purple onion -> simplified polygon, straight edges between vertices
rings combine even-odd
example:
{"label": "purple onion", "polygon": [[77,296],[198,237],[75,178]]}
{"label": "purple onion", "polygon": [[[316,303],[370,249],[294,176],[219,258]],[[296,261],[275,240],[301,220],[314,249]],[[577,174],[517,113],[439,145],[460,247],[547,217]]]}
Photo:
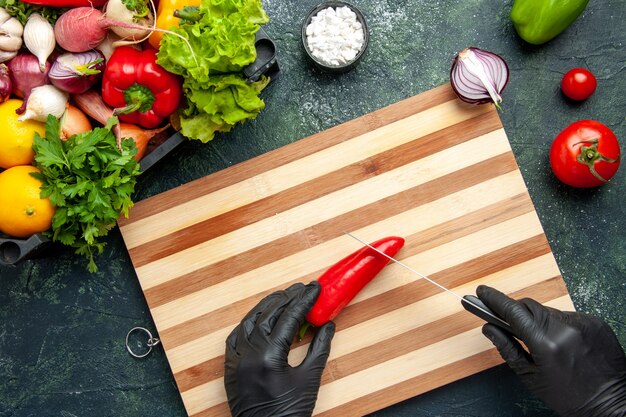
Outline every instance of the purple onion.
{"label": "purple onion", "polygon": [[95,50],[79,53],[66,53],[57,57],[53,64],[49,74],[49,77],[53,85],[62,90],[72,94],[81,94],[85,92],[98,82],[105,67],[105,59],[103,54],[99,51]]}
{"label": "purple onion", "polygon": [[10,76],[8,67],[4,64],[0,64],[0,104],[8,100],[11,94],[12,90],[12,84]]}
{"label": "purple onion", "polygon": [[474,47],[469,47],[458,53],[453,61],[450,73],[450,80],[453,90],[460,99],[471,104],[482,104],[492,102],[498,107],[502,99],[500,95],[508,83],[509,75],[509,70],[506,62],[502,57],[497,54]]}
{"label": "purple onion", "polygon": [[17,56],[8,62],[9,73],[11,81],[13,85],[12,90],[13,94],[23,99],[23,103],[21,107],[16,110],[16,114],[23,114],[26,108],[26,105],[32,89],[49,83],[48,75],[51,65],[48,61],[46,64],[46,70],[42,73],[40,70],[38,58],[31,54],[24,53]]}

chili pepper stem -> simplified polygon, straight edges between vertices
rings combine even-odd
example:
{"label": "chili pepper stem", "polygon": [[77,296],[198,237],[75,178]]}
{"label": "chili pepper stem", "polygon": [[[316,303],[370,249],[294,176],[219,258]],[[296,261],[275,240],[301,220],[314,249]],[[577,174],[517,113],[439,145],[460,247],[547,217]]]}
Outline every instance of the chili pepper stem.
{"label": "chili pepper stem", "polygon": [[299,332],[298,333],[298,339],[301,340],[303,339],[307,331],[312,325],[312,324],[307,321],[305,321],[300,328]]}

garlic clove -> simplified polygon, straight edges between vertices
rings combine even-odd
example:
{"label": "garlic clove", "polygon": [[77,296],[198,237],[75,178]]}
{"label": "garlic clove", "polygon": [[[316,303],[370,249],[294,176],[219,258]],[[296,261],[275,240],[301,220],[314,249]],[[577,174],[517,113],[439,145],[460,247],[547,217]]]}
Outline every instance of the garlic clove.
{"label": "garlic clove", "polygon": [[30,119],[45,122],[49,114],[60,119],[65,111],[69,96],[68,94],[51,85],[43,85],[32,90],[27,102],[26,109],[23,115],[18,118],[19,121],[24,121]]}
{"label": "garlic clove", "polygon": [[22,38],[23,33],[23,27],[19,21],[15,18],[11,18],[6,21],[0,24],[0,33],[4,36],[8,35],[9,36],[14,36]]}
{"label": "garlic clove", "polygon": [[24,43],[30,52],[38,58],[41,72],[45,72],[46,62],[47,59],[53,51],[56,44],[54,32],[52,25],[38,13],[32,13],[24,27],[23,38]]}
{"label": "garlic clove", "polygon": [[12,36],[0,36],[0,49],[4,51],[18,51],[21,47],[22,43],[22,39],[20,37]]}

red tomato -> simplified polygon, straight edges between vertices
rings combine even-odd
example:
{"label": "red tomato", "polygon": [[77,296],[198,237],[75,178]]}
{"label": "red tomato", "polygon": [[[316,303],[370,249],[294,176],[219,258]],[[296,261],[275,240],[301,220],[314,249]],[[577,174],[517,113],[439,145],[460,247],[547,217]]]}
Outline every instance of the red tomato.
{"label": "red tomato", "polygon": [[596,91],[597,83],[595,76],[589,71],[583,68],[574,68],[567,72],[563,77],[561,84],[562,92],[568,97],[574,100],[584,100],[590,97]]}
{"label": "red tomato", "polygon": [[572,123],[558,134],[553,143],[550,152],[550,163],[553,171],[559,180],[571,186],[578,187],[593,187],[603,185],[615,174],[619,167],[620,161],[620,149],[618,140],[612,131],[602,123],[592,120],[583,120]]}

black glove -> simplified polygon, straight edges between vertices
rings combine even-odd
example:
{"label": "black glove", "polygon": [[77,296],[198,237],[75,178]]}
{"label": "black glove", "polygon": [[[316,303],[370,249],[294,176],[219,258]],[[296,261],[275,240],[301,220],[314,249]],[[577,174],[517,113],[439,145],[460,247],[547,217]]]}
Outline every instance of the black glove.
{"label": "black glove", "polygon": [[315,405],[320,385],[321,376],[326,364],[335,330],[334,322],[330,322],[320,328],[311,343],[306,358],[299,366],[293,367],[288,364],[288,357],[291,343],[320,292],[320,287],[318,281],[307,285],[299,284],[293,285],[286,290],[273,293],[262,300],[257,306],[253,308],[227,338],[225,360],[225,386],[232,415],[236,417],[246,417],[311,416]]}
{"label": "black glove", "polygon": [[510,324],[517,338],[525,344],[528,351],[509,333],[491,324],[483,326],[483,333],[494,343],[501,355],[528,388],[560,415],[570,417],[626,417],[626,357],[615,335],[607,324],[596,317],[574,312],[564,312],[544,306],[531,299],[514,300],[491,287],[479,286],[476,294],[492,310]]}

